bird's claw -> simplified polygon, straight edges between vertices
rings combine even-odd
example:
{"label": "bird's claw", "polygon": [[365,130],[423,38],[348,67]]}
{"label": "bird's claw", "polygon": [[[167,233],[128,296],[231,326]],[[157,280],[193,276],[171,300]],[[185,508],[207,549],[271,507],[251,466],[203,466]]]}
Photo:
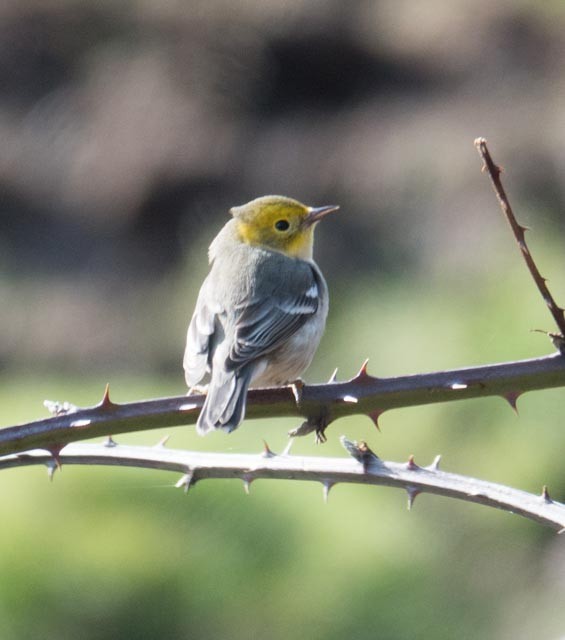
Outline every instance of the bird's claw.
{"label": "bird's claw", "polygon": [[187,396],[199,394],[204,395],[206,395],[207,394],[209,385],[194,385],[188,389]]}
{"label": "bird's claw", "polygon": [[322,444],[326,442],[327,438],[325,434],[325,431],[331,421],[326,414],[314,417],[310,417],[299,426],[288,433],[289,437],[294,437],[303,436],[313,432],[315,433],[315,444]]}

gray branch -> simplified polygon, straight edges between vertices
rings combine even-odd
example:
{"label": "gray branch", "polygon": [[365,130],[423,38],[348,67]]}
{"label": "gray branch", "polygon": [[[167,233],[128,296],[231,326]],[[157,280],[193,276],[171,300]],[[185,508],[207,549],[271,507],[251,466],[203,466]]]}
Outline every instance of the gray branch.
{"label": "gray branch", "polygon": [[[277,455],[267,448],[260,454],[229,454],[196,452],[168,449],[161,444],[154,447],[145,447],[117,445],[111,438],[104,444],[70,444],[59,453],[60,464],[123,466],[167,470],[182,474],[176,486],[186,491],[197,482],[210,478],[241,479],[247,491],[251,482],[262,478],[313,481],[321,482],[326,500],[330,488],[340,483],[380,485],[404,489],[407,493],[409,509],[418,493],[430,493],[497,508],[526,517],[538,523],[565,532],[565,505],[552,500],[544,486],[541,495],[535,495],[501,485],[439,470],[439,455],[430,466],[419,467],[411,456],[406,463],[384,462],[364,443],[351,442],[342,435],[341,442],[351,457],[344,458],[304,457],[285,454]],[[42,450],[33,450],[0,457],[0,469],[45,464],[51,477],[57,466],[50,454]]]}

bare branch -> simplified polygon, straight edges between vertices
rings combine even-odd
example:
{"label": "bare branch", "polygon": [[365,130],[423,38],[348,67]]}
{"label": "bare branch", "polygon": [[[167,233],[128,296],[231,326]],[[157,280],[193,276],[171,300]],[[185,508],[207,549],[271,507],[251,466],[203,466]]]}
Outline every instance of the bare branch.
{"label": "bare branch", "polygon": [[484,162],[483,171],[487,172],[502,210],[509,223],[526,264],[534,281],[553,317],[559,329],[559,334],[549,334],[557,348],[565,350],[565,319],[564,310],[558,306],[548,288],[545,279],[540,273],[530,252],[525,239],[525,234],[528,229],[517,222],[507,196],[500,179],[501,169],[493,161],[487,146],[487,140],[481,137],[475,140],[475,145]]}
{"label": "bare branch", "polygon": [[[562,531],[565,527],[565,505],[552,500],[545,486],[538,496],[504,486],[439,470],[439,455],[430,466],[421,467],[416,464],[412,455],[406,463],[383,462],[365,443],[353,442],[342,436],[341,441],[350,458],[306,457],[274,454],[267,446],[260,454],[231,454],[195,452],[167,449],[160,443],[155,447],[122,446],[111,440],[102,445],[90,444],[70,444],[59,453],[61,462],[65,464],[123,466],[167,470],[183,474],[175,485],[187,491],[197,482],[209,478],[237,478],[243,481],[246,492],[252,482],[260,478],[314,481],[321,482],[326,500],[331,488],[340,483],[380,485],[404,489],[408,496],[408,508],[412,506],[415,497],[421,493],[430,493],[493,507],[524,516],[540,524]],[[56,467],[50,455],[41,449],[0,457],[0,469],[46,464],[51,478]]]}
{"label": "bare branch", "polygon": [[[447,371],[390,378],[378,378],[369,376],[364,365],[358,374],[349,381],[304,386],[298,405],[290,387],[259,389],[249,391],[247,418],[302,416],[307,418],[298,436],[315,430],[318,418],[322,416],[327,424],[340,417],[358,414],[368,415],[374,422],[386,410],[396,408],[498,395],[514,406],[518,396],[527,391],[565,386],[565,357],[557,353],[541,358]],[[45,448],[55,455],[66,443],[115,434],[189,424],[195,423],[204,399],[201,395],[174,397],[122,404],[114,403],[106,391],[103,400],[95,407],[79,409],[67,403],[49,403],[50,410],[55,413],[54,417],[0,430],[0,455],[36,448]]]}

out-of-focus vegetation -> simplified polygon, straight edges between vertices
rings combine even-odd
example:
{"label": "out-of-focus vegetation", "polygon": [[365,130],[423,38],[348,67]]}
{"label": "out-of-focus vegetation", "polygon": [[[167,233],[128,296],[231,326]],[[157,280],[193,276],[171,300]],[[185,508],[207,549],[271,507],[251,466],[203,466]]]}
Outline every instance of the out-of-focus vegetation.
{"label": "out-of-focus vegetation", "polygon": [[[181,364],[185,330],[206,265],[206,246],[226,219],[228,207],[266,193],[280,192],[314,204],[340,203],[343,211],[319,227],[316,254],[330,284],[332,303],[327,332],[307,380],[327,380],[336,364],[347,378],[369,357],[371,374],[386,376],[530,357],[549,352],[549,344],[531,328],[554,328],[505,227],[472,143],[477,134],[488,137],[495,160],[506,166],[505,180],[520,221],[532,227],[531,247],[558,300],[565,302],[563,255],[565,187],[564,88],[565,13],[560,3],[431,1],[317,2],[95,2],[72,0],[12,0],[0,6],[0,424],[7,425],[44,416],[44,398],[94,404],[109,380],[116,402],[184,393]],[[173,638],[443,638],[552,639],[564,634],[564,540],[530,522],[480,507],[423,495],[408,514],[404,495],[390,489],[337,486],[324,505],[320,486],[287,482],[256,482],[247,497],[238,482],[204,481],[186,496],[172,487],[178,478],[153,471],[64,468],[50,485],[42,468],[0,473],[0,638]],[[500,399],[487,399],[385,413],[380,436],[366,417],[350,418],[331,425],[323,448],[304,438],[293,445],[295,454],[342,455],[336,436],[367,439],[382,458],[400,460],[412,453],[424,464],[442,452],[445,468],[537,492],[545,482],[556,499],[565,500],[563,390],[524,395],[518,419]],[[233,434],[199,438],[188,428],[172,429],[171,446],[224,451],[260,451],[263,437],[279,452],[294,421],[249,422]],[[127,442],[154,443],[163,433],[125,436]]]}

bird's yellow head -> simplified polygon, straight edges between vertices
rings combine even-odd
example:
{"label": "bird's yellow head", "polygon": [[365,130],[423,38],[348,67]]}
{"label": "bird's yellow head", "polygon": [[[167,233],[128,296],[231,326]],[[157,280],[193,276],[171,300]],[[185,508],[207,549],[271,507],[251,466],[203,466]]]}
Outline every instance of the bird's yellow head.
{"label": "bird's yellow head", "polygon": [[340,208],[334,205],[315,208],[309,207],[293,199],[282,196],[263,196],[241,206],[233,207],[230,211],[236,221],[237,232],[242,241],[252,245],[260,246],[275,250],[290,256],[305,259],[311,259],[313,248],[313,232],[316,225],[325,215]]}

